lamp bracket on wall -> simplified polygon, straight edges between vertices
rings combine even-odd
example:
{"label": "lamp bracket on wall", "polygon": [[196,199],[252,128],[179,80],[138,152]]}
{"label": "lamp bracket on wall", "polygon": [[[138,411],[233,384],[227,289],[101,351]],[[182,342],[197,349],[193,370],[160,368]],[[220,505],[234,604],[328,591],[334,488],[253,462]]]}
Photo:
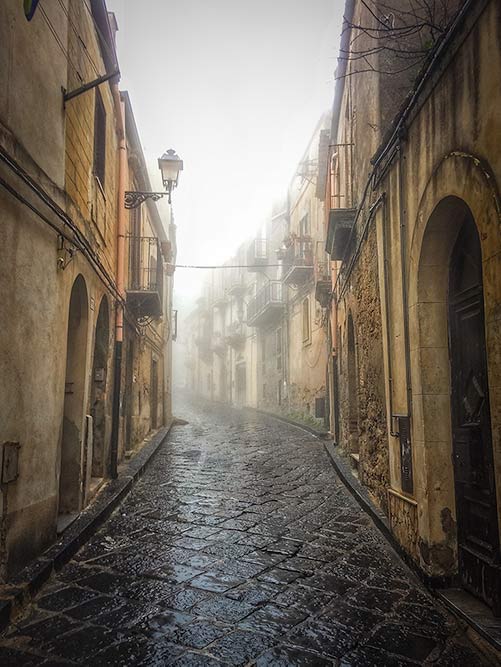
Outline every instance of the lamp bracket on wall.
{"label": "lamp bracket on wall", "polygon": [[169,199],[169,203],[171,203],[170,192],[155,192],[133,191],[126,191],[124,199],[124,205],[126,209],[133,209],[138,207],[147,200],[151,199],[156,202],[161,198],[168,195]]}
{"label": "lamp bracket on wall", "polygon": [[77,247],[67,241],[63,236],[58,236],[58,251],[57,268],[64,271],[67,266],[74,258],[78,251]]}
{"label": "lamp bracket on wall", "polygon": [[63,100],[65,105],[69,100],[73,99],[90,90],[120,75],[119,69],[109,74],[104,75],[86,84],[84,84],[78,88],[74,90],[69,92],[62,86]]}

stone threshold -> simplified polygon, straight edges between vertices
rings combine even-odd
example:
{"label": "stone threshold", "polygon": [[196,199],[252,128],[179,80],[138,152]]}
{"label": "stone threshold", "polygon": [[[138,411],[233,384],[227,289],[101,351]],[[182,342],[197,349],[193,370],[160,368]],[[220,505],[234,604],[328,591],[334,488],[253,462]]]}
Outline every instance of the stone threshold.
{"label": "stone threshold", "polygon": [[438,599],[458,618],[464,622],[482,639],[488,644],[483,651],[494,657],[497,662],[501,656],[501,619],[495,619],[489,609],[466,592],[461,589],[445,588],[438,588],[437,582],[423,573],[402,547],[393,534],[387,517],[381,509],[375,505],[368,491],[354,474],[350,461],[341,456],[337,449],[337,445],[331,440],[327,440],[329,433],[318,432],[302,424],[267,411],[248,408],[311,433],[323,441],[323,446],[337,475],[362,508],[367,512],[390,545],[397,553],[413,574],[418,577],[431,593]]}
{"label": "stone threshold", "polygon": [[375,504],[367,490],[353,474],[352,466],[337,452],[337,445],[332,442],[325,442],[324,446],[333,466],[341,480],[360,505],[370,516],[393,548],[413,573],[420,579],[430,592],[446,606],[448,610],[470,627],[477,634],[489,644],[487,651],[495,653],[495,659],[499,660],[501,653],[501,619],[495,619],[489,609],[479,601],[462,589],[446,588],[439,588],[437,584],[444,582],[426,576],[404,550],[393,534],[387,517]]}
{"label": "stone threshold", "polygon": [[9,624],[35,596],[54,571],[59,571],[97,530],[127,494],[145,469],[151,459],[168,436],[172,427],[176,422],[174,418],[170,424],[157,430],[152,436],[148,436],[146,443],[133,458],[120,466],[118,477],[106,483],[92,501],[64,531],[56,542],[5,584],[0,585],[0,632],[4,630]]}
{"label": "stone threshold", "polygon": [[480,635],[489,642],[501,653],[501,617],[494,617],[490,609],[480,600],[476,598],[466,590],[459,588],[450,588],[446,589],[437,589],[436,594],[448,609],[468,623]]}

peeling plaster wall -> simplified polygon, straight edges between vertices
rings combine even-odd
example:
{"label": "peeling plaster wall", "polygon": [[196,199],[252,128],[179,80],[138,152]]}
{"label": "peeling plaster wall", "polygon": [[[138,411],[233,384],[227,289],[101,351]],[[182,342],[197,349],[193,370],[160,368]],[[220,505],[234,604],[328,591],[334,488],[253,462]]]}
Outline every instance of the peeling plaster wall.
{"label": "peeling plaster wall", "polygon": [[[405,365],[399,362],[403,359],[402,333],[403,304],[401,299],[399,186],[398,169],[402,169],[403,203],[408,227],[405,254],[408,277],[408,314],[410,326],[410,360],[412,392],[412,425],[415,499],[417,503],[416,523],[405,533],[402,507],[395,506],[392,523],[400,525],[398,537],[406,548],[414,531],[418,534],[418,549],[410,551],[424,571],[433,576],[453,575],[457,568],[456,519],[450,412],[450,373],[448,362],[446,301],[441,293],[448,274],[448,253],[452,247],[451,232],[458,219],[453,215],[440,221],[442,233],[427,234],[427,224],[438,204],[447,197],[456,197],[468,206],[476,222],[482,246],[485,318],[494,463],[499,512],[501,505],[501,315],[501,224],[499,190],[501,179],[501,157],[498,148],[501,143],[500,89],[491,82],[501,80],[501,6],[492,1],[475,5],[426,84],[407,122],[407,137],[402,143],[402,162],[396,160],[380,187],[388,193],[388,229],[391,251],[389,260],[391,348],[394,371],[394,410],[398,411],[405,406]],[[392,461],[391,486],[400,490],[398,440],[390,438],[390,452]],[[440,219],[433,223],[438,231]]]}

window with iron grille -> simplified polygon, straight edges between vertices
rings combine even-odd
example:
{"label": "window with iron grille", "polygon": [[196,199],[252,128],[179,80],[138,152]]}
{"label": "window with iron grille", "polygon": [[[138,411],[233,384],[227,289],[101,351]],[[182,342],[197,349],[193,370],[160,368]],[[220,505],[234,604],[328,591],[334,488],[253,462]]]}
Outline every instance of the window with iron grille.
{"label": "window with iron grille", "polygon": [[100,92],[96,88],[95,102],[94,135],[93,173],[98,179],[102,188],[104,188],[105,182],[106,142],[106,114],[102,98]]}

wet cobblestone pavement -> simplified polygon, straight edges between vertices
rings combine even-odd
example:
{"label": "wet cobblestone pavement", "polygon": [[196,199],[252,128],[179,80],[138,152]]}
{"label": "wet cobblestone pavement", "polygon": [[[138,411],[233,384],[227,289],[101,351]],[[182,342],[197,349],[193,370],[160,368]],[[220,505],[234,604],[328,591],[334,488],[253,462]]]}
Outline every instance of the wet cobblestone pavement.
{"label": "wet cobblestone pavement", "polygon": [[454,619],[439,606],[396,557],[371,522],[337,478],[320,442],[308,434],[260,415],[212,406],[177,411],[191,423],[175,428],[137,484],[104,526],[42,591],[23,619],[9,629],[0,642],[0,665],[172,665],[183,666],[254,665],[261,667],[295,665],[384,666],[417,664],[472,667],[485,664]]}

